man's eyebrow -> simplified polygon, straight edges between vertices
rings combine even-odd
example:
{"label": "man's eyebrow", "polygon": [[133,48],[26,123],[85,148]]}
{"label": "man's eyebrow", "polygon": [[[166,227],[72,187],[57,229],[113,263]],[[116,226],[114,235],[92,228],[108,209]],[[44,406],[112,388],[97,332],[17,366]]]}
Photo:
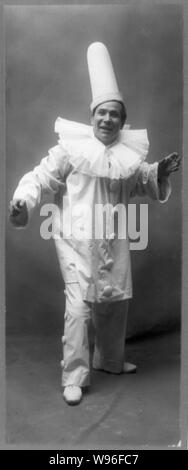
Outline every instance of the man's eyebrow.
{"label": "man's eyebrow", "polygon": [[101,108],[97,110],[99,111],[98,112],[102,111],[107,112],[107,111],[111,113],[119,113],[119,111],[115,109],[111,110],[108,110],[108,108]]}

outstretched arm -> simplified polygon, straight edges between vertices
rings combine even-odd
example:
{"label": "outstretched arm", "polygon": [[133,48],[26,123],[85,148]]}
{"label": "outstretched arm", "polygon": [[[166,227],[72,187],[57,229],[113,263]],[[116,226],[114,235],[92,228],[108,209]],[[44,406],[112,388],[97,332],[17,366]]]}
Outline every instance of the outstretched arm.
{"label": "outstretched arm", "polygon": [[139,169],[136,173],[134,178],[132,178],[130,196],[133,197],[136,195],[143,196],[147,195],[153,199],[159,200],[161,202],[167,201],[169,196],[171,192],[171,187],[169,179],[169,175],[179,169],[181,158],[177,153],[173,153],[162,159],[159,163],[157,162],[150,164],[144,162],[140,165]]}
{"label": "outstretched arm", "polygon": [[61,185],[63,185],[68,169],[68,158],[66,152],[58,145],[50,149],[48,156],[42,159],[40,165],[34,168],[34,170],[23,176],[19,183],[13,196],[13,199],[10,203],[9,209],[10,213],[10,222],[16,227],[24,227],[27,223],[32,212],[36,205],[40,203],[43,192],[50,193],[48,192],[56,193]]}

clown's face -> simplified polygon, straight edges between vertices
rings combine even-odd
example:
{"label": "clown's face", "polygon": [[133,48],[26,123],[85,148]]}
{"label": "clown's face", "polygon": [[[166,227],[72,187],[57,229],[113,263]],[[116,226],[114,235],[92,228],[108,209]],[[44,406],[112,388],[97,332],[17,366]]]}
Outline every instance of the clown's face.
{"label": "clown's face", "polygon": [[96,108],[93,115],[91,120],[95,137],[98,139],[106,146],[110,145],[118,138],[119,132],[123,125],[122,118],[122,106],[120,102],[114,101],[109,101],[103,103]]}

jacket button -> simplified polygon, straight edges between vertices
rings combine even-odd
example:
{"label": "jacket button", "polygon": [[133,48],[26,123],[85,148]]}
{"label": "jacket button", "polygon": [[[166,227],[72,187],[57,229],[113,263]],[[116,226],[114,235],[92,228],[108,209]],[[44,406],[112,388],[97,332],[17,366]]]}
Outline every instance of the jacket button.
{"label": "jacket button", "polygon": [[112,295],[112,288],[109,284],[107,287],[106,285],[103,291],[103,295],[106,297],[108,297]]}
{"label": "jacket button", "polygon": [[109,258],[106,262],[104,267],[109,270],[112,268],[114,261],[113,263],[113,259]]}
{"label": "jacket button", "polygon": [[62,344],[66,344],[66,337],[64,336],[62,336]]}

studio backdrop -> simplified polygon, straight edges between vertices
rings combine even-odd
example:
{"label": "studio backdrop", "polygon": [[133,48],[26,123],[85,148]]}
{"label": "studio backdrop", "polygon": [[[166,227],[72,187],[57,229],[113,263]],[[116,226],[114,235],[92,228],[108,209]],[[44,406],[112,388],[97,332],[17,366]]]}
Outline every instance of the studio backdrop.
{"label": "studio backdrop", "polygon": [[[124,96],[127,109],[127,122],[133,130],[147,128],[150,145],[148,162],[152,163],[174,151],[182,153],[182,22],[181,9],[177,6],[120,6],[106,5],[100,6],[51,6],[17,7],[11,6],[6,8],[6,147],[7,181],[7,208],[19,180],[26,172],[32,170],[57,142],[57,136],[54,132],[54,123],[58,116],[90,125],[89,107],[91,100],[91,94],[87,66],[86,54],[89,44],[94,41],[104,42],[110,52],[120,87]],[[138,231],[139,227],[139,203],[149,204],[148,213],[149,221],[148,244],[145,249],[132,251],[134,298],[131,302],[128,326],[130,336],[156,330],[169,329],[180,323],[181,291],[181,173],[172,176],[172,193],[168,202],[163,204],[144,198],[130,201],[138,204]],[[38,207],[25,231],[14,229],[7,220],[7,270],[6,277],[7,299],[7,331],[13,333],[44,334],[55,333],[63,327],[64,300],[63,285],[53,240],[43,240],[40,235],[40,226],[43,220]],[[53,199],[49,197],[44,200],[49,203]]]}

